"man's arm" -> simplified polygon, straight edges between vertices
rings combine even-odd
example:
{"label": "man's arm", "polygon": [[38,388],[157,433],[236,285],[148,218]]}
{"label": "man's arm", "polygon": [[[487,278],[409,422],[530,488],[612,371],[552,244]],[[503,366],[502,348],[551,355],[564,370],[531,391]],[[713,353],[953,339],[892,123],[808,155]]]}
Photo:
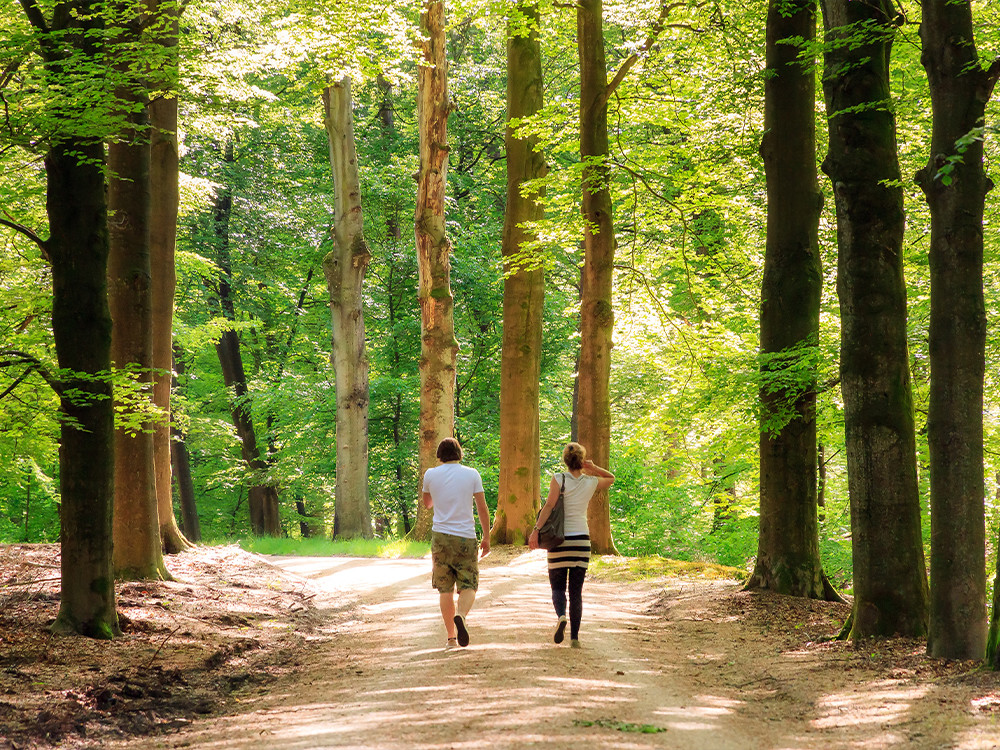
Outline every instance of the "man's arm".
{"label": "man's arm", "polygon": [[433,498],[429,492],[424,491],[422,494],[422,500],[425,508],[429,509],[433,507]]}
{"label": "man's arm", "polygon": [[482,540],[480,545],[482,552],[484,558],[490,551],[490,520],[488,507],[486,503],[484,492],[477,492],[473,495],[482,531]]}

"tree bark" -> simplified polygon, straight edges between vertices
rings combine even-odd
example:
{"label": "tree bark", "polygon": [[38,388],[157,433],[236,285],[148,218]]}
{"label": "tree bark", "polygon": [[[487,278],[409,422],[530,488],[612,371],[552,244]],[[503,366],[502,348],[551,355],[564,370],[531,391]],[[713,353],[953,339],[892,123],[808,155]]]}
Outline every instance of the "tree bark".
{"label": "tree bark", "polygon": [[110,370],[111,321],[107,295],[107,264],[109,248],[104,171],[104,144],[68,137],[52,146],[46,158],[47,184],[47,209],[50,231],[46,247],[52,263],[53,303],[52,322],[59,367],[69,373],[61,393],[60,492],[61,595],[59,612],[52,628],[57,633],[77,633],[98,638],[109,638],[120,634],[116,612],[112,555],[112,528],[114,481],[113,411],[111,386],[105,376]]}
{"label": "tree bark", "polygon": [[172,455],[170,417],[171,370],[173,358],[172,325],[176,279],[174,258],[179,197],[179,158],[177,134],[178,108],[176,93],[177,64],[176,60],[180,7],[172,2],[160,4],[157,13],[164,15],[168,30],[158,37],[169,55],[161,80],[162,89],[149,103],[151,152],[150,165],[151,205],[150,230],[150,257],[151,261],[153,400],[164,416],[154,424],[153,449],[159,529],[163,551],[169,555],[191,546],[178,527],[173,508],[171,474]]}
{"label": "tree bark", "polygon": [[[152,304],[150,248],[150,149],[146,93],[130,74],[129,85],[118,90],[118,97],[127,107],[124,129],[108,147],[109,184],[108,195],[110,249],[108,266],[109,302],[112,319],[112,362],[119,375],[148,388],[152,382]],[[117,426],[115,436],[114,568],[118,580],[169,579],[163,560],[159,531],[153,458],[152,420],[144,418],[138,428]],[[124,24],[124,43],[135,43],[141,33],[139,18]],[[120,409],[129,417],[130,404],[117,399]]]}
{"label": "tree bark", "polygon": [[[251,528],[254,534],[276,536],[281,535],[281,530],[277,489],[264,481],[268,465],[260,455],[252,415],[250,397],[241,353],[239,336],[235,330],[229,329],[222,333],[216,346],[225,386],[233,392],[231,407],[232,420],[241,444],[241,454],[251,474],[248,494]],[[216,230],[219,240],[218,264],[221,272],[218,289],[218,299],[223,315],[227,320],[235,321],[236,315],[231,286],[232,273],[229,248],[229,224],[232,208],[232,196],[229,188],[223,188],[217,197],[215,206]],[[234,160],[232,144],[227,144],[224,157],[225,162],[230,163]]]}
{"label": "tree bark", "polygon": [[960,659],[980,659],[985,654],[987,639],[986,605],[983,417],[986,329],[987,325],[983,289],[983,220],[985,197],[992,184],[984,172],[982,132],[986,106],[1000,71],[1000,61],[990,70],[982,69],[975,44],[971,4],[940,0],[923,0],[920,33],[923,45],[921,60],[928,75],[933,115],[929,163],[916,176],[930,207],[931,231],[929,258],[931,297],[929,330],[930,386],[927,426],[930,468],[931,541],[928,652],[932,656]]}
{"label": "tree bark", "polygon": [[522,195],[524,183],[545,175],[546,167],[535,137],[517,138],[511,121],[535,115],[543,105],[541,50],[538,36],[539,14],[537,3],[528,0],[519,5],[508,25],[507,54],[507,97],[508,123],[505,134],[507,175],[506,206],[502,244],[504,261],[503,336],[501,360],[500,415],[500,460],[498,504],[490,540],[497,544],[524,544],[533,526],[540,503],[539,395],[544,289],[544,272],[529,244],[537,237],[526,223],[540,220],[545,213],[537,197]]}
{"label": "tree bark", "polygon": [[[107,639],[120,634],[116,611],[112,553],[112,524],[114,493],[114,418],[111,385],[106,375],[111,370],[111,318],[108,303],[107,270],[109,247],[103,140],[74,133],[73,124],[84,112],[65,111],[59,122],[66,130],[55,133],[45,158],[47,182],[46,203],[50,239],[37,242],[52,265],[52,326],[61,380],[57,381],[62,417],[59,455],[61,578],[60,606],[52,631]],[[36,4],[21,0],[27,19],[38,35],[41,63],[56,81],[65,76],[64,57],[78,54],[97,65],[104,26],[98,2],[78,2],[72,14],[66,6],[57,6],[48,20]]]}
{"label": "tree bark", "polygon": [[[859,3],[848,0],[822,0],[827,46],[823,81],[829,126],[829,152],[822,166],[833,182],[838,228],[838,289],[841,317],[841,382],[845,411],[846,446],[851,510],[855,600],[851,637],[857,640],[873,636],[924,636],[927,626],[927,583],[921,535],[913,413],[906,332],[906,294],[902,257],[904,214],[889,82],[889,54],[897,20],[890,0]],[[850,35],[865,34],[863,39],[850,44],[834,43]]]}
{"label": "tree bark", "polygon": [[[584,260],[581,283],[581,335],[577,405],[579,442],[587,449],[588,457],[600,466],[610,466],[610,379],[612,339],[614,324],[612,301],[613,266],[616,246],[614,231],[608,167],[609,147],[607,121],[607,94],[608,86],[603,33],[603,0],[580,0],[577,5],[578,52],[581,75],[580,130],[581,159],[583,163],[582,210],[584,221]],[[588,521],[593,552],[597,554],[618,554],[612,537],[608,491],[602,490],[594,494],[588,509]]]}
{"label": "tree bark", "polygon": [[760,312],[761,359],[760,504],[758,550],[754,570],[747,583],[746,589],[768,589],[787,595],[823,599],[829,589],[820,560],[817,510],[816,399],[814,370],[807,381],[793,386],[775,386],[773,375],[813,354],[818,342],[820,300],[823,280],[818,241],[818,222],[823,199],[817,183],[815,152],[815,76],[813,68],[799,59],[800,46],[782,41],[793,37],[808,45],[814,40],[816,27],[816,0],[770,1],[767,14],[764,134],[760,149],[767,180],[767,230]]}
{"label": "tree bark", "polygon": [[350,78],[346,77],[323,90],[323,98],[326,124],[335,189],[333,239],[335,248],[324,258],[323,266],[327,281],[332,315],[332,356],[337,404],[336,444],[335,533],[340,538],[373,537],[368,492],[368,443],[369,369],[365,343],[362,284],[371,255],[363,234],[363,221],[353,120]]}
{"label": "tree bark", "polygon": [[[454,302],[450,286],[450,257],[451,245],[446,233],[445,210],[448,158],[447,119],[452,107],[448,95],[444,0],[425,0],[421,13],[422,53],[418,74],[419,164],[415,218],[415,233],[419,276],[418,295],[421,311],[421,326],[419,452],[420,476],[436,464],[436,451],[439,441],[454,434],[456,367],[458,345],[455,335],[453,315]],[[410,536],[418,540],[429,539],[433,513],[418,502],[416,522]]]}
{"label": "tree bark", "polygon": [[[201,540],[200,520],[198,515],[190,464],[190,457],[186,442],[186,434],[177,426],[176,422],[171,422],[171,441],[170,445],[173,476],[176,482],[181,513],[183,535],[188,540],[195,543]],[[183,374],[184,368],[183,361],[175,350],[172,362],[174,371],[178,374]],[[172,386],[176,388],[176,378],[172,378]]]}

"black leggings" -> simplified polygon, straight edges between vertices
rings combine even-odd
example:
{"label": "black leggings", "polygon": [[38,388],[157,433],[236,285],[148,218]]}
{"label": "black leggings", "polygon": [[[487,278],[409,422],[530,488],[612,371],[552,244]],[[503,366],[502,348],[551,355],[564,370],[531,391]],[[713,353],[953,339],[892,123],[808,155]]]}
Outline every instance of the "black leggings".
{"label": "black leggings", "polygon": [[569,616],[571,635],[571,639],[578,639],[582,616],[582,590],[587,568],[579,567],[571,567],[569,568],[554,568],[548,570],[549,579],[552,592],[552,600],[556,614],[560,617],[566,615],[567,587],[568,581],[569,601]]}

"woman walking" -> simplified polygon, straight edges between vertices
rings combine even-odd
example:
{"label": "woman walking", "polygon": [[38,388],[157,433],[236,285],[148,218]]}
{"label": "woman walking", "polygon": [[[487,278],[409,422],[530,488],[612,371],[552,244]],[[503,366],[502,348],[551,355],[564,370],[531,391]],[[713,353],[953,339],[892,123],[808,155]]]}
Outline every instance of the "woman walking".
{"label": "woman walking", "polygon": [[564,496],[564,542],[557,548],[548,552],[548,572],[555,612],[559,619],[553,638],[557,645],[564,640],[566,624],[567,587],[569,595],[569,618],[571,647],[580,648],[579,633],[582,617],[582,589],[590,557],[591,549],[587,516],[589,502],[596,491],[610,487],[615,478],[613,474],[586,459],[586,449],[578,443],[572,441],[564,449],[563,460],[569,471],[553,476],[546,502],[542,508],[528,542],[531,549],[538,549],[538,530],[548,517],[562,492]]}

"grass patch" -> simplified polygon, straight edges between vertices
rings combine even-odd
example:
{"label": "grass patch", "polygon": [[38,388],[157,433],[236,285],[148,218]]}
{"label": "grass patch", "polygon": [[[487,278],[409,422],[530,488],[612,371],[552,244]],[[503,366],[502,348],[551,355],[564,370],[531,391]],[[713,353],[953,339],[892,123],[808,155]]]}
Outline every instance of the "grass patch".
{"label": "grass patch", "polygon": [[611,719],[598,719],[596,720],[574,720],[574,725],[584,727],[599,727],[624,732],[650,734],[663,732],[667,731],[666,728],[648,724],[639,724]]}
{"label": "grass patch", "polygon": [[591,561],[588,574],[602,580],[617,581],[633,581],[664,577],[685,577],[709,580],[744,580],[747,575],[746,571],[738,568],[707,562],[692,562],[675,560],[658,556],[627,557],[603,555],[594,557]]}
{"label": "grass patch", "polygon": [[395,540],[359,539],[336,541],[320,538],[301,539],[270,537],[248,537],[235,540],[223,540],[206,542],[210,545],[235,543],[248,552],[271,555],[306,556],[337,556],[393,558],[421,558],[429,554],[430,547],[429,543],[399,539]]}

